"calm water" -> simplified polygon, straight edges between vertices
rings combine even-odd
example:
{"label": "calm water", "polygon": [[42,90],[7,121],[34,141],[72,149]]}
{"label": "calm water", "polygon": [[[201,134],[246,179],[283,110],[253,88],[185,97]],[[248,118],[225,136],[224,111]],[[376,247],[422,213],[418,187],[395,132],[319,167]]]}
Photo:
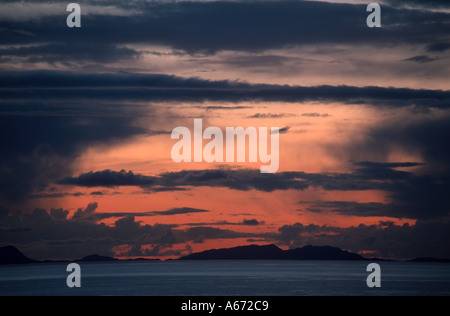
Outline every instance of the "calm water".
{"label": "calm water", "polygon": [[277,296],[332,295],[450,295],[450,264],[428,263],[381,263],[382,275],[382,286],[379,290],[367,288],[366,279],[369,273],[366,272],[367,262],[305,261],[194,261],[172,262],[144,262],[88,263],[81,264],[81,288],[71,289],[66,286],[66,279],[69,274],[66,270],[67,264],[37,264],[21,266],[0,266],[0,295],[86,295],[181,296]]}

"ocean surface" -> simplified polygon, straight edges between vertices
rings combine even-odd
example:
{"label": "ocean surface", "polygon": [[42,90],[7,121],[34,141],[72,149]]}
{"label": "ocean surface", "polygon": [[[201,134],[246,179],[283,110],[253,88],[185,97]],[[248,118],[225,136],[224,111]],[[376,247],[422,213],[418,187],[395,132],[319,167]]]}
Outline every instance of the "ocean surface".
{"label": "ocean surface", "polygon": [[396,296],[400,295],[429,296],[450,296],[450,263],[421,263],[381,262],[381,288],[369,288],[365,282],[369,274],[366,269],[369,262],[313,261],[168,261],[164,262],[135,262],[81,263],[81,288],[67,288],[66,280],[70,273],[66,272],[67,264],[57,263],[0,266],[0,296],[14,295],[27,296],[66,296],[77,295],[100,296],[267,296],[364,296],[369,295]]}

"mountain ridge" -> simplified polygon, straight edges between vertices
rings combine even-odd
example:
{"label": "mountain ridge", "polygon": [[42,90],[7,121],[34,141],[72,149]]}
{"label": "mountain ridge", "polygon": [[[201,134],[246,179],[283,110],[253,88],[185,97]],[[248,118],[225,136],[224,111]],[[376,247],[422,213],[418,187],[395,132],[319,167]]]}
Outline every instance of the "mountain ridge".
{"label": "mountain ridge", "polygon": [[[284,250],[273,244],[267,245],[249,245],[230,248],[214,249],[204,251],[180,257],[177,259],[168,259],[168,261],[177,260],[183,261],[194,260],[320,260],[365,261],[395,261],[378,258],[366,258],[358,254],[348,252],[336,247],[326,246],[312,246],[310,245],[294,249]],[[0,265],[13,264],[52,263],[56,263],[61,262],[65,263],[76,262],[130,262],[149,261],[158,262],[163,260],[157,259],[138,258],[134,259],[120,259],[112,257],[93,255],[86,256],[81,259],[73,260],[34,260],[26,256],[15,247],[11,246],[0,247]],[[409,260],[402,260],[405,262],[428,262],[449,263],[450,259],[428,258],[416,258]]]}
{"label": "mountain ridge", "polygon": [[38,261],[31,259],[26,256],[16,248],[13,246],[7,246],[3,247],[0,247],[0,264],[24,264],[37,263]]}
{"label": "mountain ridge", "polygon": [[257,245],[241,246],[231,248],[213,249],[180,257],[179,260],[337,260],[360,261],[365,261],[370,260],[359,255],[345,251],[339,248],[328,246],[312,246],[310,245],[300,248],[284,250],[273,244],[261,246]]}

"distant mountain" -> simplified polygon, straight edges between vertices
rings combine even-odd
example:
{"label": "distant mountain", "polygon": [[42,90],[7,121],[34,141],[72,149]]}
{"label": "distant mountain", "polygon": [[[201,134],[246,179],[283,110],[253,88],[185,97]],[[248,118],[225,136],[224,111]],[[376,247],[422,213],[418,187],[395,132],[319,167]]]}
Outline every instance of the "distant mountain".
{"label": "distant mountain", "polygon": [[114,261],[118,261],[120,260],[112,257],[111,257],[95,255],[91,255],[85,257],[80,260],[76,260],[79,262],[105,262]]}
{"label": "distant mountain", "polygon": [[34,263],[38,262],[38,261],[31,259],[27,257],[23,254],[16,248],[12,246],[7,246],[5,247],[1,247],[0,250],[0,264],[25,264]]}
{"label": "distant mountain", "polygon": [[345,260],[349,261],[366,260],[365,258],[357,254],[352,253],[344,251],[339,248],[327,246],[306,246],[302,248],[292,249],[285,251],[286,255],[286,259],[297,260]]}
{"label": "distant mountain", "polygon": [[321,247],[315,246],[306,246],[302,248],[283,250],[275,245],[257,246],[259,245],[250,245],[224,249],[215,249],[193,254],[179,258],[179,260],[349,260],[356,261],[369,260],[359,255],[344,251],[338,248],[326,246]]}
{"label": "distant mountain", "polygon": [[[356,254],[345,251],[339,248],[327,246],[306,246],[302,248],[283,250],[273,244],[264,246],[252,245],[221,249],[214,249],[181,257],[177,260],[338,260],[361,261],[385,261],[382,259],[368,259]],[[144,261],[161,261],[158,259],[148,259],[142,258],[121,260],[116,258],[96,255],[90,255],[78,260],[68,261],[53,261],[49,260],[41,261],[30,259],[13,246],[7,246],[5,247],[0,247],[0,265],[9,264],[24,264],[54,262],[105,262]],[[415,258],[406,262],[450,262],[450,259],[424,258]]]}
{"label": "distant mountain", "polygon": [[196,253],[179,258],[179,260],[281,260],[285,259],[285,255],[283,250],[274,245],[260,246],[254,245],[248,246],[242,246],[233,248],[223,249],[215,249],[204,251],[205,252]]}
{"label": "distant mountain", "polygon": [[432,258],[416,258],[408,261],[409,262],[421,262],[428,263],[432,262],[441,263],[450,263],[450,259],[446,259]]}
{"label": "distant mountain", "polygon": [[85,262],[107,262],[130,261],[161,261],[158,259],[148,259],[144,258],[132,259],[128,259],[120,260],[116,258],[106,256],[94,255],[90,255],[78,260],[46,260],[40,261],[31,259],[27,257],[16,248],[13,246],[8,246],[4,247],[0,247],[0,265],[5,264],[18,264],[41,263],[56,263]]}

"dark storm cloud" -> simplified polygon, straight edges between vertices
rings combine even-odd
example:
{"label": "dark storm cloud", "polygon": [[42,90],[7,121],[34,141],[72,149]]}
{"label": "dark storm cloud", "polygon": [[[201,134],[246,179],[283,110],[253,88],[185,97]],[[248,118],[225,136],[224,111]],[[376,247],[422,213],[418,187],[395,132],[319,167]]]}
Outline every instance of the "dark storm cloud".
{"label": "dark storm cloud", "polygon": [[381,216],[386,216],[395,217],[396,213],[396,206],[387,204],[372,202],[367,203],[363,203],[344,201],[318,201],[316,202],[302,202],[299,204],[310,204],[311,206],[306,208],[307,211],[318,213],[326,211],[338,213],[343,215],[358,216],[366,217]]}
{"label": "dark storm cloud", "polygon": [[[65,23],[66,12],[63,5],[60,16],[43,17],[29,21],[8,21],[0,22],[0,29],[6,30],[0,33],[0,41],[5,44],[26,44],[61,43],[65,45],[76,43],[81,45],[104,45],[145,44],[164,45],[191,53],[201,52],[212,53],[222,50],[239,50],[252,51],[279,48],[291,45],[316,44],[368,44],[377,46],[405,44],[423,45],[430,42],[429,34],[433,34],[434,40],[447,39],[448,13],[420,10],[405,10],[397,7],[395,2],[390,6],[383,6],[383,28],[374,30],[366,26],[366,5],[344,4],[310,1],[230,1],[190,2],[132,2],[125,4],[118,2],[98,2],[97,4],[106,8],[110,4],[127,9],[135,10],[138,14],[116,16],[112,14],[83,16],[82,28],[75,31],[68,29]],[[11,30],[24,30],[37,36],[18,33]],[[95,59],[95,51],[86,51]],[[53,59],[53,52],[49,50],[49,58]],[[80,51],[81,57],[86,53]]]}
{"label": "dark storm cloud", "polygon": [[299,223],[284,226],[279,228],[279,233],[273,236],[274,240],[283,245],[287,245],[293,248],[310,244],[315,245],[329,245],[339,247],[353,252],[370,251],[369,257],[399,258],[408,259],[418,257],[433,257],[450,258],[450,222],[447,220],[432,220],[428,221],[418,221],[416,225],[412,226],[407,224],[399,226],[395,225],[391,222],[380,222],[379,225],[360,225],[356,227],[343,228],[330,226],[306,225]]}
{"label": "dark storm cloud", "polygon": [[[200,243],[208,239],[221,239],[259,237],[251,233],[243,233],[211,227],[192,227],[185,230],[175,229],[176,225],[163,225],[159,224],[149,225],[136,221],[135,216],[146,216],[147,214],[141,214],[125,213],[116,220],[113,226],[108,226],[91,219],[102,219],[103,213],[96,213],[97,203],[90,203],[87,207],[78,209],[73,216],[69,218],[69,211],[62,209],[53,209],[49,211],[37,209],[31,213],[22,216],[2,214],[0,218],[0,235],[1,245],[13,244],[17,246],[29,256],[38,259],[77,259],[95,253],[102,255],[114,255],[113,248],[124,245],[141,249],[143,245],[150,245],[154,247],[169,248],[176,244],[182,244],[190,242]],[[161,211],[158,215],[169,215],[193,213],[201,210],[184,208],[171,210],[165,214]],[[162,255],[158,251],[152,255]]]}
{"label": "dark storm cloud", "polygon": [[418,107],[431,108],[450,108],[450,91],[398,88],[368,87],[336,86],[322,86],[310,87],[279,85],[256,84],[228,81],[213,81],[195,78],[182,78],[174,76],[155,74],[82,74],[48,71],[30,72],[3,72],[0,76],[0,95],[2,99],[0,103],[0,108],[11,112],[15,107],[19,112],[22,106],[27,110],[31,109],[30,100],[39,100],[52,104],[60,100],[83,101],[89,100],[98,103],[99,101],[116,103],[121,102],[156,101],[203,102],[207,101],[222,102],[238,102],[253,101],[270,102],[274,101],[295,103],[311,101],[371,104],[389,107],[401,107],[414,105]]}
{"label": "dark storm cloud", "polygon": [[[450,132],[450,118],[446,116],[439,117],[429,116],[428,118],[417,121],[397,121],[394,123],[383,123],[373,127],[368,130],[363,140],[353,143],[345,149],[353,157],[357,157],[361,153],[368,151],[379,153],[380,159],[387,158],[393,148],[421,156],[424,164],[421,168],[423,170],[421,178],[418,174],[414,179],[423,181],[423,186],[415,193],[411,192],[411,198],[418,194],[426,201],[428,195],[434,190],[438,193],[446,190],[450,176],[450,171],[448,162],[450,161],[450,150],[448,145]],[[364,166],[366,170],[372,169],[374,173],[382,174],[378,167],[384,167],[381,165],[368,165]],[[403,170],[397,170],[398,176],[401,176]],[[436,198],[437,196],[433,193],[430,197]],[[394,168],[403,166],[392,166]],[[342,150],[341,147],[335,150]],[[419,194],[423,190],[423,194]]]}
{"label": "dark storm cloud", "polygon": [[58,181],[58,184],[73,185],[81,186],[86,187],[105,187],[126,186],[130,186],[149,187],[153,186],[157,184],[157,178],[149,176],[139,175],[134,174],[132,171],[126,172],[124,169],[119,172],[115,172],[110,170],[105,170],[103,171],[86,173],[81,175],[75,179],[73,178],[68,178]]}
{"label": "dark storm cloud", "polygon": [[443,116],[435,118],[418,121],[408,122],[398,122],[394,124],[384,124],[375,127],[368,131],[368,138],[361,144],[355,143],[353,149],[371,147],[381,152],[388,152],[388,147],[392,146],[396,146],[400,148],[411,148],[416,150],[423,156],[426,163],[437,170],[444,169],[449,170],[448,162],[450,158],[450,147],[448,146],[450,131],[450,117]]}
{"label": "dark storm cloud", "polygon": [[[76,101],[62,95],[53,102],[44,100],[27,95],[39,82],[46,82],[51,86],[57,87],[58,76],[52,77],[51,84],[47,81],[45,72],[25,73],[1,73],[0,93],[1,97],[0,106],[0,147],[2,148],[0,156],[0,199],[7,203],[23,202],[33,194],[37,194],[56,178],[64,174],[70,175],[73,163],[77,157],[86,147],[101,144],[109,144],[124,140],[137,135],[148,134],[152,132],[137,125],[135,121],[145,113],[150,113],[150,107],[145,110],[136,106],[128,106],[117,102],[85,101]],[[7,83],[8,74],[15,83],[21,82],[18,95],[8,100],[4,99],[5,88],[14,86]]]}
{"label": "dark storm cloud", "polygon": [[50,182],[63,174],[69,174],[74,160],[79,152],[86,146],[120,140],[136,135],[146,133],[145,129],[134,126],[132,119],[125,117],[68,117],[52,115],[48,116],[0,115],[0,148],[2,148],[0,166],[0,196],[8,201],[20,201],[25,198],[36,189],[43,189]]}
{"label": "dark storm cloud", "polygon": [[[29,256],[36,259],[77,259],[89,254],[114,255],[113,249],[122,246],[132,247],[133,251],[127,251],[126,255],[139,256],[181,255],[186,252],[171,253],[171,247],[178,244],[191,243],[201,243],[207,240],[216,239],[257,238],[261,241],[274,242],[294,248],[309,245],[329,245],[342,248],[354,252],[369,251],[371,256],[394,258],[435,257],[450,258],[450,224],[448,220],[437,220],[419,221],[413,226],[407,224],[398,226],[390,222],[381,222],[377,225],[362,225],[346,228],[329,226],[294,224],[280,227],[276,233],[245,233],[211,227],[192,227],[184,230],[175,228],[175,225],[149,225],[136,221],[134,216],[125,216],[116,220],[113,226],[73,217],[69,218],[69,211],[62,209],[53,209],[48,212],[37,208],[34,212],[22,216],[10,215],[4,210],[0,217],[0,233],[1,245],[13,244],[23,251]],[[95,214],[97,205],[91,202],[85,209],[78,210],[79,215]],[[256,220],[245,220],[242,225],[263,224]]]}
{"label": "dark storm cloud", "polygon": [[151,189],[155,187],[183,187],[187,186],[196,187],[208,186],[213,187],[223,187],[236,190],[245,191],[254,189],[265,192],[272,192],[278,190],[304,190],[311,186],[322,187],[327,190],[366,190],[387,189],[391,187],[391,183],[383,183],[378,180],[400,180],[408,177],[409,173],[388,169],[379,169],[358,168],[355,173],[350,174],[290,172],[285,172],[270,174],[261,174],[259,170],[242,169],[238,170],[226,169],[192,170],[164,173],[157,176],[146,176],[123,170],[119,172],[108,170],[85,173],[77,177],[69,177],[60,180],[56,183],[63,185],[72,185],[86,187],[136,186],[146,189]]}
{"label": "dark storm cloud", "polygon": [[279,190],[304,190],[310,188],[320,188],[333,191],[360,191],[375,190],[386,191],[393,201],[388,204],[372,203],[334,202],[317,202],[307,210],[318,212],[326,210],[348,215],[369,216],[384,216],[401,218],[428,219],[444,217],[450,215],[450,199],[447,193],[450,189],[450,178],[445,174],[420,174],[416,175],[407,169],[414,167],[428,168],[420,163],[391,163],[355,162],[353,171],[349,173],[322,173],[284,172],[273,174],[262,174],[257,170],[242,169],[236,170],[229,169],[193,170],[165,173],[155,176],[135,175],[132,171],[127,172],[123,170],[119,172],[109,170],[85,173],[77,177],[69,177],[58,181],[59,184],[89,187],[134,186],[140,187],[146,191],[153,191],[163,187],[168,190],[201,187],[219,187],[242,191],[256,190],[264,192],[273,192]]}
{"label": "dark storm cloud", "polygon": [[[380,159],[387,159],[393,149],[415,154],[422,157],[423,165],[413,163],[405,164],[388,164],[360,163],[355,164],[356,172],[364,178],[377,179],[383,183],[393,200],[392,205],[380,208],[380,215],[391,213],[399,217],[428,219],[448,216],[450,211],[450,171],[449,167],[450,155],[449,143],[450,127],[450,120],[446,116],[437,118],[430,118],[418,121],[409,121],[381,124],[370,129],[363,140],[354,143],[343,149],[353,157],[357,157],[368,151],[377,153]],[[407,167],[414,167],[419,168],[419,172],[412,173]],[[333,150],[343,151],[341,147]]]}
{"label": "dark storm cloud", "polygon": [[132,172],[123,170],[119,172],[108,170],[86,173],[76,177],[71,177],[60,180],[57,184],[68,185],[72,185],[88,187],[136,186],[146,189],[152,190],[154,188],[173,188],[189,186],[198,187],[204,186],[217,187],[225,187],[237,190],[246,191],[254,189],[267,192],[271,192],[275,190],[284,190],[291,189],[302,190],[307,188],[308,186],[304,181],[296,179],[296,173],[270,174],[261,174],[259,170],[239,170],[217,169],[213,170],[185,171],[166,173],[156,176],[151,176],[137,175]]}
{"label": "dark storm cloud", "polygon": [[418,6],[426,8],[450,8],[450,3],[446,0],[383,0],[383,2],[387,3],[395,7],[407,5],[412,6]]}

